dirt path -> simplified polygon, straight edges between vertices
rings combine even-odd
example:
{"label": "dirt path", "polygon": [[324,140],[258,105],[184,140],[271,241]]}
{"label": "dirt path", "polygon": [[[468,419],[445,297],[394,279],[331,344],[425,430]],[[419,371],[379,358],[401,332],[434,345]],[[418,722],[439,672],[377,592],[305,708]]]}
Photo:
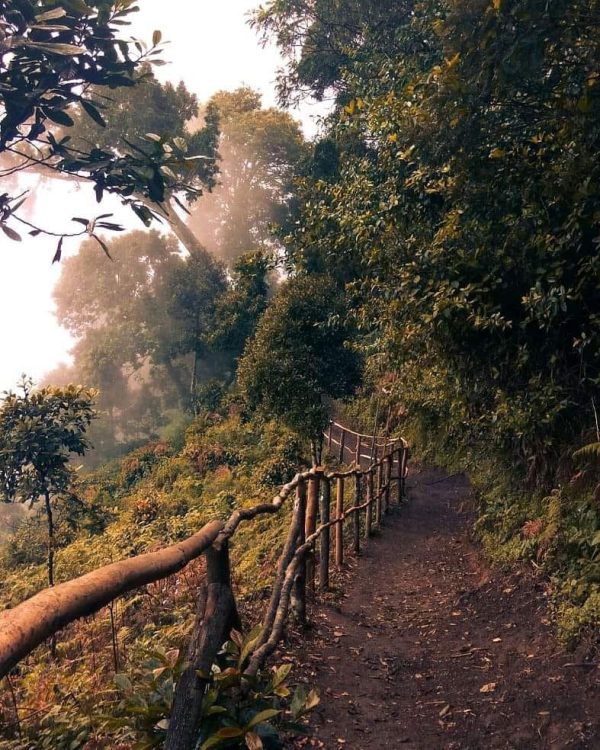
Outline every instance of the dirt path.
{"label": "dirt path", "polygon": [[314,614],[315,626],[304,647],[300,658],[307,664],[307,679],[318,686],[323,699],[312,720],[313,737],[301,744],[333,750],[375,750],[390,748],[410,750],[580,749],[600,749],[600,673],[597,666],[582,666],[582,655],[564,653],[554,639],[542,584],[524,571],[507,576],[487,570],[476,548],[468,540],[469,519],[464,509],[471,490],[463,476],[446,479],[440,471],[415,472],[409,477],[410,503],[386,518],[384,532],[369,544],[359,563],[348,572],[346,595],[339,606],[321,606]]}

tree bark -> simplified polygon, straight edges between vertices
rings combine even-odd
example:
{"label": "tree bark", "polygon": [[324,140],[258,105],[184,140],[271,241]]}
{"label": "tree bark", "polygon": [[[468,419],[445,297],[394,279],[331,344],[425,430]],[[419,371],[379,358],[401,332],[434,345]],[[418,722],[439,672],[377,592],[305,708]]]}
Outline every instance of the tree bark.
{"label": "tree bark", "polygon": [[202,704],[205,692],[210,680],[210,674],[217,655],[231,632],[235,617],[235,603],[231,589],[227,584],[219,583],[207,584],[206,605],[198,613],[188,650],[184,669],[178,681],[164,750],[192,750],[196,745],[201,716]]}
{"label": "tree bark", "polygon": [[190,642],[183,671],[177,683],[172,711],[164,750],[191,750],[196,746],[205,691],[210,682],[210,674],[218,653],[232,630],[239,622],[235,601],[231,588],[228,546],[226,541],[218,550],[212,547],[207,550],[207,587],[201,594],[196,621]]}
{"label": "tree bark", "polygon": [[44,493],[46,515],[47,515],[48,536],[47,553],[47,563],[48,583],[50,587],[54,587],[54,522],[50,494],[47,488]]}
{"label": "tree bark", "polygon": [[0,612],[0,677],[4,677],[25,656],[37,646],[69,623],[81,617],[94,613],[122,594],[176,573],[202,554],[215,540],[224,527],[220,521],[212,521],[192,537],[159,551],[144,554],[105,566],[73,580],[45,589],[12,609]]}
{"label": "tree bark", "polygon": [[182,410],[187,412],[189,408],[189,402],[188,393],[175,366],[170,358],[164,360],[164,366],[167,373],[174,385],[177,392]]}
{"label": "tree bark", "polygon": [[169,210],[167,220],[172,231],[190,255],[197,254],[204,254],[208,252],[183,219],[178,215],[175,202],[172,198],[168,203]]}

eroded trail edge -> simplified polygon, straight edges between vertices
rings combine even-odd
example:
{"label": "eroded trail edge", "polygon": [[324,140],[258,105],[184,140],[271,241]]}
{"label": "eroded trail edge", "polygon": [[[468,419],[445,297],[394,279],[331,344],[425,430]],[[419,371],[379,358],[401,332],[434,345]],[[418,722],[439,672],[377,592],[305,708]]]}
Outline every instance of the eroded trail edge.
{"label": "eroded trail edge", "polygon": [[320,689],[322,701],[312,720],[313,736],[300,745],[333,749],[360,750],[387,748],[428,750],[564,748],[600,749],[600,674],[596,663],[587,664],[581,654],[566,653],[555,639],[543,581],[523,569],[509,574],[489,570],[468,534],[472,520],[469,513],[471,489],[464,476],[447,477],[438,470],[413,471],[408,481],[410,502],[385,518],[385,531],[370,542],[359,565],[348,571],[346,595],[335,604],[318,607],[313,614],[315,627],[301,648],[300,658],[306,665],[306,678]]}

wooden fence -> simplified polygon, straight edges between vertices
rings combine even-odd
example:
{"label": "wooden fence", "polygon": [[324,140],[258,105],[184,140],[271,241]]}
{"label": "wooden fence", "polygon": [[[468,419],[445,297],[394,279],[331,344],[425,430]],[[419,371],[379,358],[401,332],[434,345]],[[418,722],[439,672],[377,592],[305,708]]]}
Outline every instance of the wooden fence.
{"label": "wooden fence", "polygon": [[[229,542],[241,523],[265,514],[278,513],[288,498],[294,497],[294,505],[287,537],[278,564],[270,600],[263,621],[261,634],[254,644],[246,670],[248,676],[255,675],[276,648],[282,636],[288,615],[301,624],[306,621],[307,596],[329,588],[332,557],[337,569],[342,566],[349,547],[356,555],[389,510],[394,496],[399,503],[404,496],[409,451],[405,440],[389,440],[360,434],[332,421],[326,436],[331,455],[336,452],[339,462],[353,464],[349,470],[328,472],[322,467],[315,467],[298,475],[281,489],[272,501],[252,508],[236,510],[226,522],[211,521],[192,537],[159,551],[126,559],[42,591],[12,609],[0,613],[0,678],[4,676],[39,645],[74,620],[94,613],[121,595],[172,575],[203,554],[206,558],[207,578],[187,654],[183,672],[177,684],[165,750],[191,750],[195,745],[206,683],[197,675],[209,673],[219,651],[238,621],[236,603],[231,584]],[[349,508],[346,499],[349,482],[353,485],[353,504]]]}

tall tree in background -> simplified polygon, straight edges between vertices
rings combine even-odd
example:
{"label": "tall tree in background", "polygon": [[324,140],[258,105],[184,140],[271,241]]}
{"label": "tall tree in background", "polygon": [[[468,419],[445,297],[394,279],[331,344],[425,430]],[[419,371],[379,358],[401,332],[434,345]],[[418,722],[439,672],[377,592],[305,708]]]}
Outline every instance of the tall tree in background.
{"label": "tall tree in background", "polygon": [[271,251],[275,248],[273,225],[285,223],[289,210],[289,201],[294,192],[293,180],[307,153],[307,149],[299,125],[288,113],[276,108],[263,108],[260,94],[252,89],[243,87],[231,92],[222,91],[212,96],[207,105],[207,111],[214,110],[218,115],[221,132],[218,148],[220,154],[218,186],[210,195],[206,195],[193,211],[189,225],[204,244],[230,265],[237,257],[254,250]]}
{"label": "tall tree in background", "polygon": [[238,259],[230,277],[208,251],[181,256],[176,240],[151,232],[136,231],[121,237],[112,243],[113,263],[96,253],[91,242],[84,243],[78,255],[65,259],[55,293],[58,319],[76,339],[73,367],[62,367],[47,375],[46,380],[53,383],[86,382],[99,389],[99,407],[106,415],[94,428],[94,442],[101,454],[108,455],[116,442],[123,443],[153,437],[164,423],[169,410],[194,411],[198,384],[214,377],[226,383],[232,378],[239,356],[265,308],[269,287],[266,279],[271,265],[259,253]]}
{"label": "tall tree in background", "polygon": [[[183,181],[193,189],[186,191],[165,191],[166,212],[161,215],[189,253],[202,253],[204,248],[179,214],[186,211],[184,203],[192,203],[206,191],[212,190],[216,183],[216,152],[219,135],[218,115],[214,107],[207,107],[200,119],[197,98],[180,82],[176,87],[169,82],[162,84],[153,76],[150,66],[145,66],[143,76],[135,89],[128,91],[119,90],[115,92],[103,87],[93,87],[93,95],[107,102],[103,113],[104,127],[89,118],[78,117],[72,132],[75,143],[87,147],[91,145],[103,149],[114,143],[144,153],[154,147],[177,150],[181,158],[170,165],[165,173],[169,178]],[[148,201],[144,201],[139,216],[148,224],[152,207]]]}
{"label": "tall tree in background", "polygon": [[[248,88],[216,93],[205,106],[199,106],[197,99],[183,85],[160,84],[147,70],[147,75],[130,97],[127,92],[101,92],[112,100],[105,111],[106,127],[102,129],[88,119],[80,118],[74,130],[77,141],[87,144],[132,143],[139,148],[145,149],[149,134],[164,134],[186,148],[189,157],[199,157],[219,151],[219,175],[213,173],[213,162],[202,158],[183,164],[188,171],[178,172],[179,177],[209,188],[197,203],[192,195],[186,207],[192,214],[188,221],[183,220],[173,199],[167,220],[175,234],[189,252],[201,252],[206,247],[229,265],[240,255],[259,249],[272,250],[274,246],[272,224],[285,221],[294,187],[293,179],[307,151],[299,125],[288,113],[275,108],[262,108],[260,93]],[[189,163],[198,171],[196,175],[189,173]]]}

